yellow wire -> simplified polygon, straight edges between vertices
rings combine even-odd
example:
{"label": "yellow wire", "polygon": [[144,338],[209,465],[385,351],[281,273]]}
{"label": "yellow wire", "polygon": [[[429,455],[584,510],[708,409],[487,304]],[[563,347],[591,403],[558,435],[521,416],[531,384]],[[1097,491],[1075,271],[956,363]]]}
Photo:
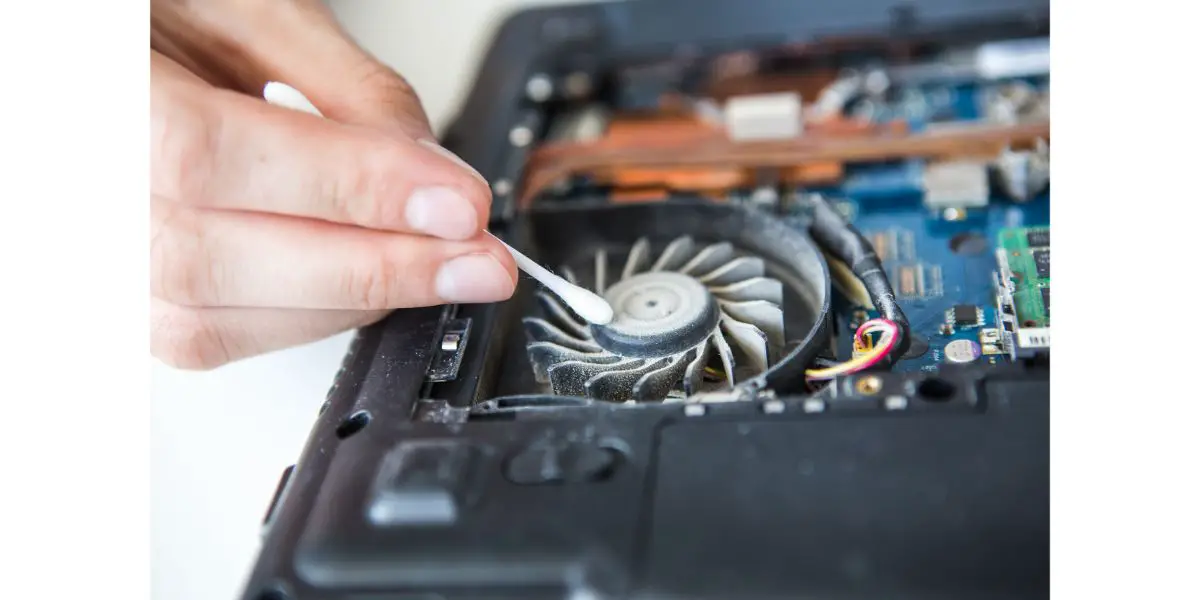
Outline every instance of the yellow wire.
{"label": "yellow wire", "polygon": [[[806,371],[806,376],[814,378],[830,378],[856,369],[869,363],[873,360],[880,356],[887,347],[887,344],[879,343],[866,353],[847,361],[834,366],[821,369],[811,369]],[[872,333],[872,330],[867,330],[866,334]]]}

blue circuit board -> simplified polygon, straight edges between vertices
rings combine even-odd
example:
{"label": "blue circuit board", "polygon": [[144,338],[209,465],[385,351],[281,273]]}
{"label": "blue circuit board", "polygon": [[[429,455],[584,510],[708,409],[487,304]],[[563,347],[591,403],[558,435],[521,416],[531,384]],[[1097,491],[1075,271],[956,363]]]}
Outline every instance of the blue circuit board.
{"label": "blue circuit board", "polygon": [[876,122],[906,121],[915,132],[931,124],[974,121],[983,117],[987,96],[1001,86],[1011,83],[1025,83],[1038,92],[1045,92],[1048,88],[1048,76],[1018,78],[986,84],[973,83],[939,84],[901,88],[891,92],[885,100],[866,98],[858,100],[846,108],[850,115]]}
{"label": "blue circuit board", "polygon": [[[1049,225],[1049,195],[1049,191],[1020,205],[998,196],[992,198],[987,207],[966,210],[949,221],[942,212],[932,211],[923,205],[920,192],[867,199],[837,198],[834,203],[876,247],[914,333],[927,339],[931,348],[921,356],[901,361],[895,368],[901,371],[932,370],[943,361],[943,347],[957,338],[979,342],[980,329],[996,327],[994,273],[997,267],[994,251],[1001,228]],[[837,322],[839,359],[849,358],[852,349],[850,333],[864,317],[872,318],[878,315],[852,303],[842,293],[835,293],[833,307]],[[947,312],[957,305],[978,306],[984,318],[978,326],[954,327],[952,333],[946,333]],[[984,355],[981,360],[994,363],[1006,359],[1000,354]]]}
{"label": "blue circuit board", "polygon": [[[957,339],[980,341],[980,329],[995,329],[997,321],[993,277],[997,267],[994,251],[1001,228],[1049,225],[1049,190],[1025,203],[1015,203],[994,192],[986,207],[957,210],[950,219],[945,212],[931,209],[923,204],[923,160],[848,166],[843,183],[835,188],[809,191],[821,193],[835,202],[838,208],[876,248],[914,333],[930,342],[926,353],[900,362],[894,367],[899,371],[934,370],[943,361],[945,345]],[[876,121],[905,120],[917,131],[933,123],[968,122],[983,118],[985,99],[998,87],[1006,82],[930,86],[896,90],[885,103],[875,102],[866,116]],[[850,302],[843,293],[835,293],[833,307],[837,322],[838,360],[848,359],[852,352],[851,333],[863,319],[879,315]],[[983,318],[976,326],[947,326],[947,312],[957,306],[977,306]],[[1048,77],[1016,78],[1038,92],[1048,90]],[[1004,354],[985,354],[981,360],[995,363],[1006,359]],[[851,105],[851,112],[864,108]]]}

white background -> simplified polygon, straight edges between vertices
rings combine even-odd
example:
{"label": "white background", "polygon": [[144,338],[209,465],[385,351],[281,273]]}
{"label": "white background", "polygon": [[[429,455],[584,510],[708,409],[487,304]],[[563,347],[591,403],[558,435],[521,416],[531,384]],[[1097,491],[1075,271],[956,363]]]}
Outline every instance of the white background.
{"label": "white background", "polygon": [[[159,598],[219,600],[235,596],[253,554],[257,524],[281,468],[295,458],[341,351],[336,341],[248,362],[211,374],[185,377],[150,367],[148,314],[149,76],[146,59],[149,2],[8,2],[0,16],[0,195],[0,320],[0,411],[0,598],[148,598],[153,568]],[[1200,399],[1192,341],[1196,229],[1200,215],[1195,174],[1200,123],[1185,107],[1195,95],[1196,5],[1162,0],[1105,3],[1053,1],[1056,340],[1052,382],[1052,589],[1055,598],[1199,599],[1200,488],[1198,478]],[[335,0],[339,11],[360,39],[415,81],[436,121],[443,125],[487,39],[482,36],[506,2],[482,0]],[[151,523],[151,469],[156,509]]]}
{"label": "white background", "polygon": [[[165,600],[232,600],[239,591],[258,548],[259,524],[283,468],[295,462],[348,343],[348,333],[325,341],[248,360],[205,373],[176,371],[155,362],[152,368],[152,561],[154,598]],[[331,4],[343,24],[360,43],[409,79],[421,96],[424,108],[439,132],[455,115],[500,19],[515,7],[534,3],[511,0],[334,0]]]}

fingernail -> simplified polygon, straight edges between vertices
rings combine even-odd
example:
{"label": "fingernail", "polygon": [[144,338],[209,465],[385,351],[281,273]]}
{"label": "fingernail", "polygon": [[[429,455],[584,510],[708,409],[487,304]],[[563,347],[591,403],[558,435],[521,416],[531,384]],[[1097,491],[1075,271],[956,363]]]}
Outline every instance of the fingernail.
{"label": "fingernail", "polygon": [[480,229],[477,211],[471,203],[456,190],[446,187],[426,187],[416,189],[409,198],[405,210],[405,216],[409,226],[420,232],[442,238],[454,240],[462,240],[472,238]]}
{"label": "fingernail", "polygon": [[515,285],[507,271],[495,257],[485,253],[480,253],[456,257],[443,264],[437,273],[435,284],[437,293],[444,301],[471,303],[492,302],[506,299],[512,295]]}
{"label": "fingernail", "polygon": [[417,141],[427,148],[444,157],[448,158],[466,169],[486,185],[488,184],[487,180],[477,171],[462,159],[450,151],[443,147],[435,141],[426,139],[421,139]]}

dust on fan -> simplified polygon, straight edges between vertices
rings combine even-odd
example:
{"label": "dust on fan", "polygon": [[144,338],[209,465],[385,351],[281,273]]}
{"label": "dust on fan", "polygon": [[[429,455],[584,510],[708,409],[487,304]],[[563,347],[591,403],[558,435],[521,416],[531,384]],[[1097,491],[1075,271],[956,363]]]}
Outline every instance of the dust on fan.
{"label": "dust on fan", "polygon": [[[723,242],[700,247],[689,235],[673,239],[654,260],[647,237],[635,242],[615,284],[608,286],[608,252],[596,251],[591,289],[605,297],[615,310],[614,322],[604,326],[588,325],[546,290],[536,294],[546,318],[527,317],[522,321],[529,341],[527,348],[537,381],[550,385],[554,393],[616,402],[678,400],[713,387],[731,387],[740,381],[766,371],[780,356],[784,344],[783,287],[779,280],[766,277],[764,259],[754,256],[737,256],[731,243]],[[569,281],[587,287],[589,282],[580,282],[566,266],[561,271]],[[705,377],[706,370],[716,374],[716,383]]]}

